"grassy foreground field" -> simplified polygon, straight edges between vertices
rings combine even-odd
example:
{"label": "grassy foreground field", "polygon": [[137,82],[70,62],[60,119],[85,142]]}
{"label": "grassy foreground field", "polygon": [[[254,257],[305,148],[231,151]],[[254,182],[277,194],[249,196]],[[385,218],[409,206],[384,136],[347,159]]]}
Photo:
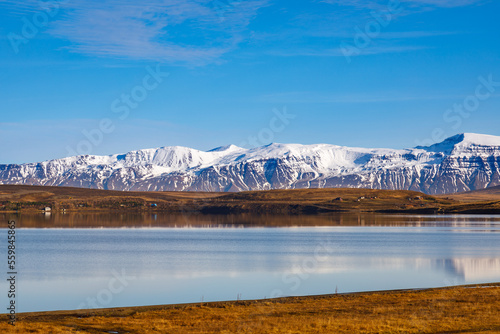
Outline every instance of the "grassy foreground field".
{"label": "grassy foreground field", "polygon": [[500,186],[476,192],[439,196],[431,196],[416,191],[359,189],[347,188],[275,190],[231,193],[185,192],[146,192],[120,191],[59,187],[13,185],[0,185],[0,212],[39,212],[48,205],[53,211],[81,212],[86,211],[153,211],[176,212],[194,212],[222,214],[251,212],[256,213],[297,214],[305,213],[309,214],[329,212],[373,212],[398,213],[500,213]]}
{"label": "grassy foreground field", "polygon": [[7,315],[0,315],[0,333],[183,333],[500,333],[500,283],[492,284],[420,290],[373,292],[304,297],[294,297],[256,301],[243,301],[123,308],[80,311],[68,311],[20,314],[16,326],[7,324]]}

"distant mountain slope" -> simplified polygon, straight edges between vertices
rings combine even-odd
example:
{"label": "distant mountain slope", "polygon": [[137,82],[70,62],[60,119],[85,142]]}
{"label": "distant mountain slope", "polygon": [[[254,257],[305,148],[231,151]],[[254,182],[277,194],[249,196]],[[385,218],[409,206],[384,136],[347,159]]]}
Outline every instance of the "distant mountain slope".
{"label": "distant mountain slope", "polygon": [[231,191],[276,189],[341,187],[413,190],[431,194],[441,194],[467,191],[500,185],[500,137],[466,133],[451,137],[440,143],[427,147],[418,147],[405,150],[353,148],[322,144],[312,145],[286,144],[272,144],[257,148],[245,149],[231,145],[217,148],[207,152],[184,147],[167,147],[134,151],[119,155],[103,156],[84,155],[36,163],[0,165],[0,184],[14,184],[66,186],[103,189],[153,191]]}
{"label": "distant mountain slope", "polygon": [[451,198],[455,200],[466,202],[491,201],[500,201],[500,186],[495,186],[489,188],[477,190],[458,193],[452,194],[442,195],[442,197],[447,197]]}

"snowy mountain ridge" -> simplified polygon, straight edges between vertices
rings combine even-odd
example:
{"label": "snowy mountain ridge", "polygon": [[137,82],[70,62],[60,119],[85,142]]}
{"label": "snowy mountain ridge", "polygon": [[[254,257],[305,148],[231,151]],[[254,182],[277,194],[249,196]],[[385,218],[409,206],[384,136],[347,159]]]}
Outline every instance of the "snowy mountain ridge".
{"label": "snowy mountain ridge", "polygon": [[36,163],[0,165],[0,184],[22,184],[78,187],[121,190],[180,191],[231,191],[331,187],[344,187],[416,190],[431,194],[450,193],[484,188],[500,184],[500,137],[468,133],[464,133],[449,138],[432,146],[407,149],[380,149],[354,148],[325,144],[306,145],[294,144],[271,144],[256,148],[246,149],[231,145],[204,151],[178,146],[145,149],[107,156],[85,155],[52,160]]}

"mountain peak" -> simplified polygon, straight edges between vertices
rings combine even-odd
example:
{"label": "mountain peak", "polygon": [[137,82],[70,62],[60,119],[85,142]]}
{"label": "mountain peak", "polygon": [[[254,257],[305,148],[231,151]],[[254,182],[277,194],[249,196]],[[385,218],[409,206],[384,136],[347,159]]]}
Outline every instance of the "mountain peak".
{"label": "mountain peak", "polygon": [[464,148],[474,146],[491,146],[500,147],[500,136],[486,135],[482,134],[470,133],[462,133],[450,137],[439,143],[434,144],[430,146],[417,146],[416,149],[423,149],[427,151],[448,153],[449,154],[456,149]]}
{"label": "mountain peak", "polygon": [[473,144],[479,146],[500,146],[500,136],[486,135],[482,134],[470,133],[463,133],[458,136],[462,136],[462,140],[461,141],[462,143]]}
{"label": "mountain peak", "polygon": [[353,148],[322,144],[309,145],[272,143],[267,145],[248,149],[232,145],[219,147],[207,152],[186,147],[172,146],[155,149],[147,149],[109,156],[96,156],[88,155],[20,165],[0,165],[0,184],[19,184],[52,185],[121,190],[174,191],[232,191],[328,187],[412,190],[435,194],[467,191],[500,185],[500,137],[469,133],[463,133],[448,138],[442,142],[431,146],[405,150]]}
{"label": "mountain peak", "polygon": [[243,148],[237,146],[232,144],[229,145],[217,147],[208,151],[209,152],[230,152],[239,150],[243,150]]}

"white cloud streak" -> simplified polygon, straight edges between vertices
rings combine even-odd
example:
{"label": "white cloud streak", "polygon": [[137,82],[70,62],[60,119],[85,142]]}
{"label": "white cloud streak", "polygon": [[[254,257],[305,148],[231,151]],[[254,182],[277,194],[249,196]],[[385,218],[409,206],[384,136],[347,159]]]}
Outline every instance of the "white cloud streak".
{"label": "white cloud streak", "polygon": [[[415,8],[413,9],[425,7],[444,8],[461,7],[484,2],[484,0],[400,0],[401,5],[406,7]],[[368,0],[352,0],[348,1],[340,0],[320,0],[323,2],[331,4],[349,7],[355,7],[361,9],[380,9],[386,7],[388,2],[391,0],[378,1]]]}
{"label": "white cloud streak", "polygon": [[416,101],[439,100],[443,100],[461,98],[461,95],[402,95],[396,92],[389,94],[385,93],[375,94],[368,94],[364,93],[354,94],[341,94],[318,92],[282,92],[260,96],[259,100],[270,103],[316,103],[339,104],[353,104],[399,102]]}
{"label": "white cloud streak", "polygon": [[[287,50],[281,49],[269,51],[268,54],[275,56],[288,57],[306,56],[321,57],[346,57],[339,48],[327,49],[318,50],[318,49],[303,49],[297,49]],[[360,50],[360,52],[357,56],[376,55],[381,54],[410,52],[424,50],[430,48],[425,46],[388,46],[375,46],[367,48]]]}
{"label": "white cloud streak", "polygon": [[[3,0],[0,4],[16,16],[43,10],[43,3],[60,3],[60,11],[46,31],[51,35],[69,42],[64,48],[72,52],[93,56],[194,65],[202,65],[218,61],[226,54],[236,49],[247,38],[248,26],[262,8],[271,5],[271,0],[145,0],[141,2],[134,2],[127,0],[43,0],[27,0],[23,2],[8,0]],[[351,34],[344,30],[341,22],[349,22],[361,12],[367,15],[372,10],[386,10],[389,0],[310,0],[317,3],[326,3],[338,6],[341,10],[335,10],[333,18],[326,18],[327,14],[320,18],[306,17],[297,28],[284,28],[274,32],[259,31],[251,33],[253,41],[258,41],[259,34],[268,38],[264,41],[275,47],[276,37],[284,37],[288,40],[295,40],[301,36],[340,37],[350,38]],[[489,0],[400,0],[404,11],[399,15],[404,15],[441,8],[449,8],[480,4]],[[272,50],[264,53],[280,56],[306,55],[313,56],[338,56],[338,51],[321,48],[314,50],[304,49],[307,43],[298,43],[296,50],[276,52]],[[415,31],[416,32],[384,32],[377,38],[381,40],[427,37],[444,33],[438,32]],[[405,52],[425,48],[420,46],[387,45],[363,50],[363,54],[373,54]],[[331,27],[331,21],[335,21],[335,26]]]}
{"label": "white cloud streak", "polygon": [[[234,49],[241,40],[242,33],[260,8],[266,5],[267,0],[231,1],[217,2],[205,0],[149,0],[138,2],[119,0],[98,1],[94,0],[64,0],[60,5],[60,13],[48,29],[49,33],[56,37],[69,41],[68,50],[89,55],[105,56],[129,59],[151,60],[163,62],[177,62],[197,65],[212,62],[226,53]],[[42,10],[38,1],[29,0],[14,7],[17,12],[34,12]],[[14,6],[13,1],[2,1],[4,5]]]}

